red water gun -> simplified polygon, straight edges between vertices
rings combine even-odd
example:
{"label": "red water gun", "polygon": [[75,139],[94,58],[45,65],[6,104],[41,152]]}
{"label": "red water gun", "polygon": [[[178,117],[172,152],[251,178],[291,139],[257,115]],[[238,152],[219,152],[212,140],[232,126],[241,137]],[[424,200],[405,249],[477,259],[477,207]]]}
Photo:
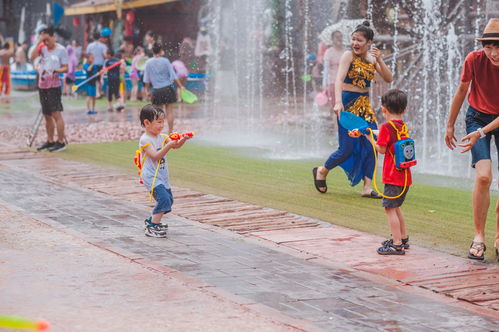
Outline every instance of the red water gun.
{"label": "red water gun", "polygon": [[190,131],[192,132],[180,133],[171,133],[168,137],[169,139],[174,140],[178,140],[182,138],[183,137],[192,138],[194,136],[194,132]]}

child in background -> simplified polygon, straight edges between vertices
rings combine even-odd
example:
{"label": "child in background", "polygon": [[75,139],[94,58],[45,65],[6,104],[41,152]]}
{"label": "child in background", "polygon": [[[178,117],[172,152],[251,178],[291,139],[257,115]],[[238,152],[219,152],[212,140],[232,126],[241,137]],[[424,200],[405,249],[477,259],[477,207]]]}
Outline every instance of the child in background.
{"label": "child in background", "polygon": [[[95,111],[96,95],[96,82],[100,78],[96,77],[86,83],[87,93],[87,97],[86,101],[87,107],[87,114],[92,115],[98,113]],[[94,57],[90,52],[86,57],[86,62],[83,67],[83,69],[86,74],[88,78],[98,73],[99,69],[94,63]]]}
{"label": "child in background", "polygon": [[[387,120],[380,128],[377,140],[375,143],[376,149],[379,153],[386,154],[384,159],[383,170],[384,195],[389,197],[401,196],[397,198],[383,198],[382,205],[385,209],[390,227],[392,238],[383,242],[381,247],[376,251],[382,255],[405,255],[405,249],[409,249],[409,238],[406,231],[404,217],[400,208],[404,201],[409,187],[412,183],[411,173],[409,168],[402,170],[395,168],[394,144],[398,139],[397,132],[401,132],[406,125],[402,119],[402,114],[405,113],[407,105],[407,96],[402,90],[392,89],[383,95],[381,100],[383,117]],[[373,135],[368,135],[368,139],[374,143]]]}
{"label": "child in background", "polygon": [[[177,75],[179,81],[185,86],[186,83],[188,78],[189,72],[187,68],[183,62],[179,59],[178,59],[174,61],[173,60],[172,65]],[[177,88],[177,100],[181,102],[180,95],[180,90],[181,89]]]}
{"label": "child in background", "polygon": [[151,237],[166,237],[166,231],[168,227],[166,224],[161,224],[162,216],[172,210],[173,198],[169,182],[169,178],[168,165],[166,155],[171,149],[177,149],[183,146],[188,137],[183,136],[178,140],[170,140],[161,133],[164,127],[165,114],[162,108],[149,104],[142,108],[140,115],[141,126],[145,128],[145,133],[141,137],[139,143],[139,147],[142,151],[141,156],[142,164],[141,177],[144,184],[148,190],[153,196],[157,203],[152,212],[152,216],[145,220],[145,235]]}
{"label": "child in background", "polygon": [[70,45],[66,45],[66,49],[68,53],[68,71],[65,73],[64,78],[64,95],[69,95],[72,86],[75,80],[75,73],[78,62],[74,53],[73,47]]}
{"label": "child in background", "polygon": [[[125,108],[124,104],[124,100],[120,96],[120,76],[124,71],[123,65],[119,65],[112,68],[107,71],[107,86],[108,108],[109,113],[115,110],[112,103],[114,97],[118,104],[116,108],[117,111],[122,112]],[[114,56],[114,53],[112,49],[108,48],[106,52],[104,67],[108,67],[111,66],[117,62],[122,61],[118,56]]]}
{"label": "child in background", "polygon": [[139,61],[140,60],[145,57],[144,49],[140,46],[139,46],[134,50],[134,55],[131,66],[131,70],[130,77],[132,81],[131,101],[137,101],[139,88],[139,81],[141,77],[143,68],[139,67],[140,66]]}

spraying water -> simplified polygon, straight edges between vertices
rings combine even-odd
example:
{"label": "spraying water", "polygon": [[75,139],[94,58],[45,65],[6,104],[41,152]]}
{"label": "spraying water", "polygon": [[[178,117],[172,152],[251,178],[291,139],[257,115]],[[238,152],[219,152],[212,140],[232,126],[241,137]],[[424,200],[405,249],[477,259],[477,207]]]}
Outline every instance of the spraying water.
{"label": "spraying water", "polygon": [[[268,157],[290,159],[314,158],[323,160],[336,148],[336,119],[330,113],[331,106],[317,107],[311,98],[311,84],[298,79],[311,72],[306,56],[316,51],[318,33],[334,22],[320,21],[316,12],[330,13],[334,9],[345,8],[347,1],[329,1],[255,0],[251,1],[207,0],[210,14],[210,29],[215,51],[207,58],[209,75],[213,77],[208,83],[206,107],[211,126],[226,133],[231,145],[246,145],[265,149]],[[465,55],[476,46],[473,37],[478,36],[483,28],[486,1],[475,1],[463,12],[463,6],[450,7],[452,0],[422,0],[393,2],[388,0],[365,0],[365,12],[347,19],[373,18],[376,31],[375,43],[382,51],[395,77],[391,87],[405,90],[410,97],[406,117],[412,136],[417,141],[418,172],[462,176],[469,173],[469,156],[449,151],[444,144],[445,125],[452,98],[460,79],[460,72]],[[381,96],[391,85],[374,84],[372,95],[373,106],[378,107]],[[464,136],[464,116],[462,111],[456,123],[456,137]]]}

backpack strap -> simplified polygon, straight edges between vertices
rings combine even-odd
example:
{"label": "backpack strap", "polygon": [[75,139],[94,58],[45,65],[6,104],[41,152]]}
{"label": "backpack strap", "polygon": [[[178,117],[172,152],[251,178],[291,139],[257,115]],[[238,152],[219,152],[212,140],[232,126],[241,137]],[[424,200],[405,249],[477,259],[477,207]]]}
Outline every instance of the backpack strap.
{"label": "backpack strap", "polygon": [[408,133],[408,129],[406,124],[404,121],[402,128],[399,130],[393,122],[394,121],[388,121],[388,122],[395,130],[397,134],[397,140],[405,139],[406,138],[410,138],[409,134]]}
{"label": "backpack strap", "polygon": [[142,171],[142,167],[147,157],[146,153],[142,158],[142,153],[144,149],[148,146],[152,144],[150,141],[139,148],[135,153],[134,160],[135,164],[139,171],[138,173],[140,180],[141,184],[142,183],[142,179],[141,177]]}

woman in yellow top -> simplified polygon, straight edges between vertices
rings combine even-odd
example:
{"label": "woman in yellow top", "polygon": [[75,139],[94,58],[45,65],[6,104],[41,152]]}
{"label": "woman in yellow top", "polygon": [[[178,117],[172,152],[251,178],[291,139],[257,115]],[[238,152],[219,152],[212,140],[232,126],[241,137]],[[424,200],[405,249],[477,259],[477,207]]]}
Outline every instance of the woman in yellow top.
{"label": "woman in yellow top", "polygon": [[[392,73],[382,59],[380,50],[374,47],[370,49],[374,36],[374,32],[369,26],[369,22],[365,22],[358,26],[352,34],[351,46],[352,51],[346,51],[341,57],[335,83],[335,104],[333,110],[339,118],[341,110],[345,110],[365,119],[372,129],[377,129],[376,116],[369,99],[369,88],[376,71],[388,84],[393,80]],[[375,162],[372,147],[366,137],[353,138],[348,135],[348,131],[340,125],[338,120],[338,131],[339,147],[326,161],[324,165],[313,169],[314,183],[317,190],[321,193],[327,193],[326,177],[329,171],[338,165],[342,167],[347,175],[353,187],[363,179],[364,183],[361,195],[364,197],[381,198],[372,188],[372,178]]]}

